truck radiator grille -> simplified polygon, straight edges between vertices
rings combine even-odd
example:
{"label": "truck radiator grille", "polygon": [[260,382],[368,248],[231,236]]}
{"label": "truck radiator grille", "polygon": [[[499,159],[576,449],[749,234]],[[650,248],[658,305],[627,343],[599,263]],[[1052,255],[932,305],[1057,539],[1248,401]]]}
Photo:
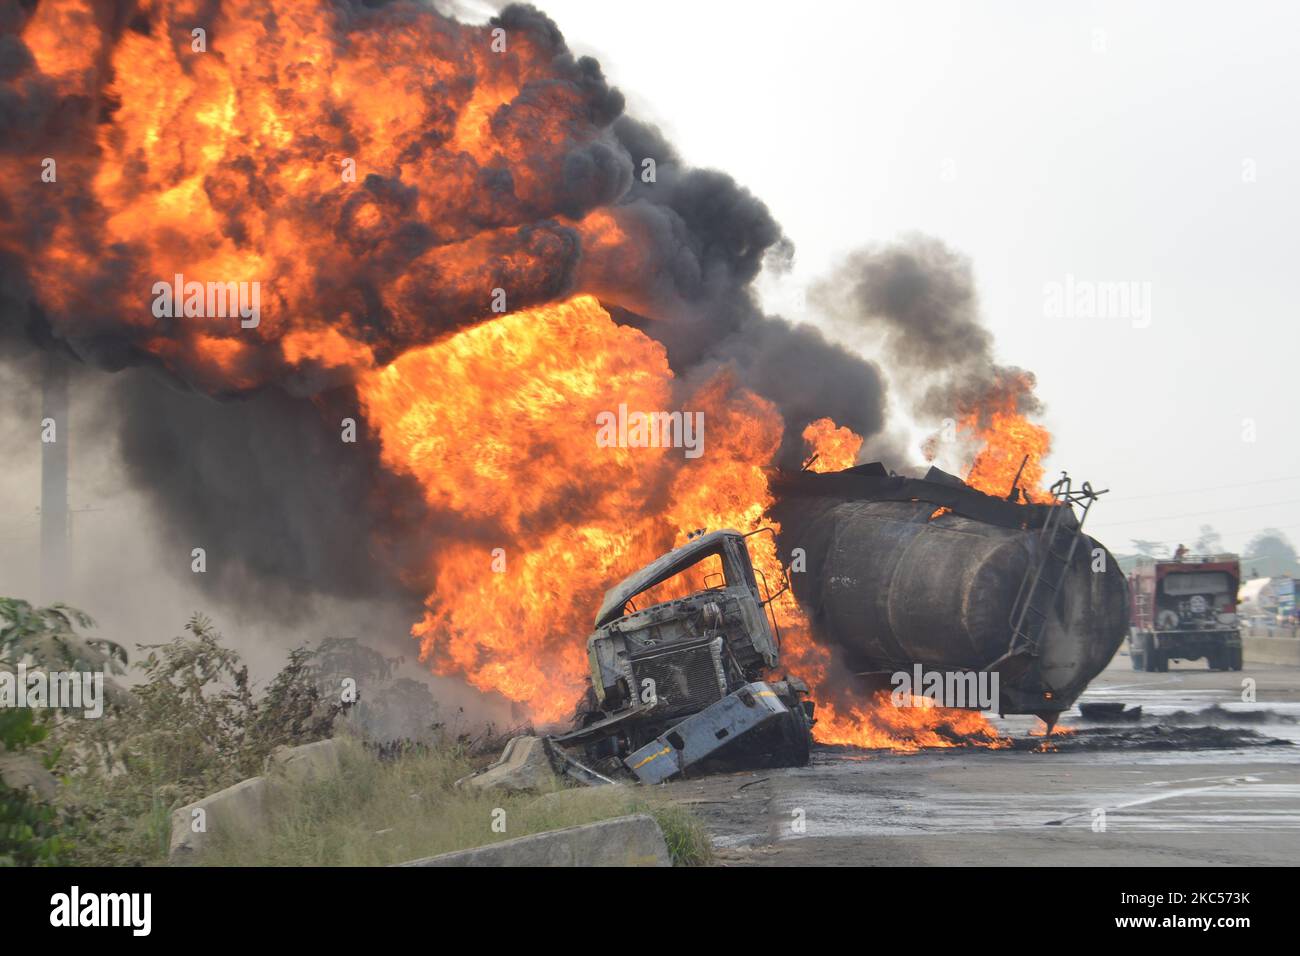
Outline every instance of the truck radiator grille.
{"label": "truck radiator grille", "polygon": [[720,639],[707,644],[640,657],[631,661],[637,692],[641,694],[646,677],[653,680],[657,698],[665,713],[672,714],[699,710],[721,699],[726,694],[719,677],[720,665]]}

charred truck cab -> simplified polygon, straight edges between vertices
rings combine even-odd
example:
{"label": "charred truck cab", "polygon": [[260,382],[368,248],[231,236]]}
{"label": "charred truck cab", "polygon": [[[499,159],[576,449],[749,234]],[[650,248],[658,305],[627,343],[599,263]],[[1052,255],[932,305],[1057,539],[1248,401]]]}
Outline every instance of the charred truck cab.
{"label": "charred truck cab", "polygon": [[1240,582],[1240,565],[1235,555],[1186,556],[1178,561],[1154,561],[1138,565],[1130,575],[1131,599],[1130,657],[1135,671],[1167,671],[1169,660],[1205,660],[1212,670],[1242,670],[1242,644],[1236,611],[1236,598]]}
{"label": "charred truck cab", "polygon": [[809,758],[813,712],[806,685],[790,677],[774,678],[780,655],[780,632],[770,604],[786,587],[772,593],[752,564],[744,534],[730,530],[701,533],[609,589],[596,616],[594,633],[587,640],[591,685],[577,714],[574,731],[556,739],[565,746],[580,745],[594,765],[609,770],[621,765],[645,782],[658,782],[706,759],[762,760],[780,765],[803,765]]}

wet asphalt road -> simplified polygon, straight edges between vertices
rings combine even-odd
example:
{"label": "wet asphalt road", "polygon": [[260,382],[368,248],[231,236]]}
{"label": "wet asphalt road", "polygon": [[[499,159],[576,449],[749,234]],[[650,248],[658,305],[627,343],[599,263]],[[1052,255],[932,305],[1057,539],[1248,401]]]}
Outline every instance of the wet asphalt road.
{"label": "wet asphalt road", "polygon": [[[1087,722],[1073,708],[1061,724],[1094,731],[1096,749],[1020,752],[961,748],[913,754],[819,751],[809,767],[728,774],[669,784],[662,792],[678,803],[689,804],[710,830],[723,865],[1293,865],[1300,860],[1300,668],[1248,664],[1241,673],[1209,672],[1202,663],[1173,665],[1165,674],[1134,673],[1122,653],[1092,684],[1080,702],[1120,701],[1144,707],[1142,722]],[[1156,726],[1190,728],[1209,726],[1247,730],[1288,744],[1189,750],[1133,750],[1125,735]],[[994,719],[1005,734],[1027,736],[1036,718]],[[1255,702],[1242,702],[1242,678],[1254,679]]]}

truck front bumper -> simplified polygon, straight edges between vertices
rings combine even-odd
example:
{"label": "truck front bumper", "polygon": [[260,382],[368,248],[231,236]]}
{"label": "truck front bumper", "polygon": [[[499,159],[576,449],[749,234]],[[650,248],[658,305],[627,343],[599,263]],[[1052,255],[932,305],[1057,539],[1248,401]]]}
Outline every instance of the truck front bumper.
{"label": "truck front bumper", "polygon": [[660,783],[713,754],[734,740],[788,713],[788,708],[767,684],[761,681],[747,684],[713,704],[675,724],[658,737],[624,759],[624,764],[643,783]]}
{"label": "truck front bumper", "polygon": [[1193,656],[1199,656],[1211,650],[1242,647],[1240,631],[1234,630],[1173,630],[1152,632],[1153,647],[1157,650],[1164,651],[1175,656],[1181,656],[1179,652]]}

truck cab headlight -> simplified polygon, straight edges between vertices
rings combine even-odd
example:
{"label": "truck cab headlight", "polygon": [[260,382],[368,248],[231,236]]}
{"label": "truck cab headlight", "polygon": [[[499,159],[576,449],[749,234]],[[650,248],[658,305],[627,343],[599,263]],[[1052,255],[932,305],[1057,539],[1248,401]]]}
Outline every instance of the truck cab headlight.
{"label": "truck cab headlight", "polygon": [[1237,623],[1237,617],[1235,613],[1231,612],[1223,612],[1218,614],[1217,618],[1220,624],[1231,625]]}

